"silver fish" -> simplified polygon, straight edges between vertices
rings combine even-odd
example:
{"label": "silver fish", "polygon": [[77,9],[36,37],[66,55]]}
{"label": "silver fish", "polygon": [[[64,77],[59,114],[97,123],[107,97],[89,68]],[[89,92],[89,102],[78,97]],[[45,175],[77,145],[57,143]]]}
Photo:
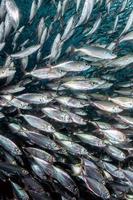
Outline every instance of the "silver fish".
{"label": "silver fish", "polygon": [[74,98],[66,96],[59,96],[61,97],[57,97],[56,100],[58,102],[66,106],[76,108],[82,108],[88,106],[89,104],[87,101]]}
{"label": "silver fish", "polygon": [[82,141],[87,144],[90,144],[91,146],[100,147],[98,148],[102,147],[102,148],[106,146],[106,145],[103,140],[102,140],[97,137],[90,134],[83,133],[79,134],[81,133],[74,133],[74,135],[75,135],[81,139],[81,141]]}
{"label": "silver fish", "polygon": [[38,41],[40,41],[41,37],[45,27],[45,22],[44,17],[42,17],[39,22],[37,29]]}
{"label": "silver fish", "polygon": [[15,29],[19,26],[20,19],[20,15],[19,10],[14,0],[7,0],[5,1],[6,9],[12,24]]}
{"label": "silver fish", "polygon": [[31,126],[42,131],[47,132],[52,132],[50,133],[55,132],[54,128],[51,124],[44,120],[38,117],[31,115],[21,115]]}
{"label": "silver fish", "polygon": [[60,122],[67,123],[72,123],[73,122],[70,115],[66,112],[62,111],[61,111],[58,109],[57,109],[50,107],[46,107],[42,109],[42,113],[43,112],[49,117],[52,119],[53,119]]}
{"label": "silver fish", "polygon": [[131,27],[133,23],[133,12],[132,10],[127,21],[126,25],[124,29],[120,35],[120,36],[124,34],[124,33],[128,33],[127,32]]}
{"label": "silver fish", "polygon": [[109,60],[112,59],[116,58],[117,56],[114,54],[109,50],[101,47],[95,46],[86,46],[88,47],[76,48],[75,48],[74,52],[85,55],[96,58],[101,59]]}
{"label": "silver fish", "polygon": [[60,141],[62,146],[64,146],[65,149],[69,152],[74,155],[88,155],[88,151],[82,146],[76,143],[69,141]]}
{"label": "silver fish", "polygon": [[55,177],[57,181],[58,180],[62,186],[63,186],[68,190],[72,192],[73,194],[77,195],[78,193],[78,189],[76,185],[70,176],[70,175],[60,168],[58,168],[54,166],[55,173]]}
{"label": "silver fish", "polygon": [[25,200],[29,200],[30,199],[27,193],[17,184],[11,181],[11,184],[16,195],[18,199]]}
{"label": "silver fish", "polygon": [[25,50],[9,55],[12,57],[10,58],[17,59],[21,59],[30,55],[34,53],[39,50],[40,46],[40,44],[38,45],[30,46],[30,47],[23,49]]}
{"label": "silver fish", "polygon": [[61,39],[62,41],[67,40],[71,37],[74,31],[74,17],[73,16],[68,20],[65,30],[64,28],[63,36],[62,34]]}
{"label": "silver fish", "polygon": [[89,80],[89,79],[87,80],[73,80],[62,84],[61,86],[74,90],[83,90],[81,91],[92,90],[98,88],[98,86],[99,86],[105,83],[105,82],[106,81],[102,80],[98,82],[92,79],[93,80]]}
{"label": "silver fish", "polygon": [[103,135],[104,134],[105,137],[110,141],[111,141],[111,143],[115,144],[124,143],[126,140],[127,139],[125,134],[122,132],[116,129],[110,129],[106,130],[102,130],[100,131]]}
{"label": "silver fish", "polygon": [[90,69],[91,66],[85,62],[81,61],[70,61],[66,62],[60,63],[51,67],[54,69],[58,69],[66,72],[80,72]]}
{"label": "silver fish", "polygon": [[91,103],[96,106],[98,108],[104,111],[112,113],[119,113],[123,111],[123,109],[118,105],[117,104],[106,101],[95,101]]}
{"label": "silver fish", "polygon": [[36,14],[37,10],[37,5],[35,0],[32,1],[32,2],[30,14],[29,18],[29,22],[31,22]]}
{"label": "silver fish", "polygon": [[120,96],[116,97],[109,97],[109,100],[116,104],[117,104],[123,108],[124,109],[133,109],[133,98],[123,96]]}
{"label": "silver fish", "polygon": [[81,15],[79,20],[76,26],[76,27],[79,26],[84,23],[87,22],[92,12],[95,1],[96,0],[85,0]]}
{"label": "silver fish", "polygon": [[35,104],[40,104],[38,105],[42,104],[46,104],[52,101],[53,99],[53,98],[52,94],[48,93],[43,93],[45,94],[41,93],[27,93],[20,95],[16,97],[18,99],[22,101],[24,101],[28,103]]}
{"label": "silver fish", "polygon": [[45,68],[37,69],[27,73],[27,75],[30,75],[38,79],[42,80],[45,79],[43,80],[47,79],[50,80],[54,79],[58,79],[62,77],[67,73],[59,70],[46,67]]}
{"label": "silver fish", "polygon": [[22,155],[22,153],[18,147],[17,147],[15,143],[6,137],[2,135],[0,135],[0,145],[5,149],[11,154],[14,156],[17,155]]}

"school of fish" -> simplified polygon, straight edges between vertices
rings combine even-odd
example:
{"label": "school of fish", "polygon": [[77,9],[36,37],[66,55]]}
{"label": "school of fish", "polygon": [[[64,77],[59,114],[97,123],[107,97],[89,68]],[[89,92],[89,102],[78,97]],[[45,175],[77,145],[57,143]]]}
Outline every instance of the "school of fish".
{"label": "school of fish", "polygon": [[[93,199],[128,200],[133,200],[133,1],[125,0],[120,1],[112,0],[51,0],[47,1],[39,0],[23,1],[29,3],[28,12],[26,6],[22,9],[17,0],[1,0],[0,3],[0,187],[0,200],[57,200],[89,200]],[[128,12],[127,16],[124,20],[123,15]],[[107,19],[112,16],[113,21]],[[105,36],[102,43],[102,35],[106,35]],[[46,12],[43,12],[47,6]]]}

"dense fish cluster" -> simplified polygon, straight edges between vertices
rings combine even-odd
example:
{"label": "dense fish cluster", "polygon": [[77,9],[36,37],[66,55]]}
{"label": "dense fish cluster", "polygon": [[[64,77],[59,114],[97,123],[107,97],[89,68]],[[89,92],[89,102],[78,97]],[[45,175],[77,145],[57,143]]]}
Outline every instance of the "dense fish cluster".
{"label": "dense fish cluster", "polygon": [[[133,194],[133,83],[133,2],[128,0],[117,1],[111,0],[52,0],[46,1],[40,0],[22,1],[24,5],[22,10],[18,0],[1,0],[0,3],[0,199],[37,200],[85,200],[89,199],[133,200]],[[25,6],[29,3],[29,7]]]}

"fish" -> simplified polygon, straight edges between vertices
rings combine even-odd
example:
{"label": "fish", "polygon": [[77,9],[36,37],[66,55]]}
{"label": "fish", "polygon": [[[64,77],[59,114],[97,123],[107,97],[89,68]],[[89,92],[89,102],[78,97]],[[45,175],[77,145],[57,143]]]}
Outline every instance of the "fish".
{"label": "fish", "polygon": [[88,1],[89,0],[85,0],[82,11],[81,15],[77,24],[76,27],[80,26],[82,24],[86,23],[89,19],[93,9],[95,2],[94,0]]}
{"label": "fish", "polygon": [[30,72],[26,73],[26,75],[29,75],[40,80],[42,80],[49,79],[47,80],[58,79],[64,77],[66,74],[67,73],[56,69],[51,69],[48,67],[47,67],[45,68],[36,69]]}
{"label": "fish", "polygon": [[67,72],[80,72],[90,69],[91,66],[84,62],[68,61],[69,62],[61,63],[60,63],[54,66],[52,66],[53,69],[57,69]]}
{"label": "fish", "polygon": [[18,198],[25,200],[29,200],[30,199],[28,195],[19,185],[14,182],[11,181],[11,184],[15,193],[15,194],[17,197]]}
{"label": "fish", "polygon": [[84,80],[72,80],[62,84],[61,86],[65,87],[66,88],[73,90],[80,90],[84,91],[96,89],[100,86],[104,84],[105,82],[104,80],[96,79],[98,80],[93,79],[87,80],[88,79]]}
{"label": "fish", "polygon": [[70,115],[69,114],[69,113],[61,111],[58,109],[52,108],[50,107],[46,107],[42,109],[42,112],[52,119],[53,119],[59,122],[66,123],[72,123],[73,122]]}
{"label": "fish", "polygon": [[84,179],[87,187],[89,190],[97,196],[98,196],[104,199],[109,199],[110,198],[110,194],[107,188],[101,183],[93,179],[94,178],[85,177]]}
{"label": "fish", "polygon": [[110,97],[109,100],[118,105],[125,109],[132,109],[133,107],[133,99],[129,97],[117,96],[119,97]]}
{"label": "fish", "polygon": [[116,159],[116,160],[123,161],[126,159],[126,156],[124,152],[114,146],[110,145],[109,144],[106,148],[106,152],[112,157]]}
{"label": "fish", "polygon": [[123,110],[119,105],[106,101],[96,101],[92,102],[93,105],[102,110],[110,113],[119,113],[123,111]]}
{"label": "fish", "polygon": [[30,104],[38,104],[36,105],[40,104],[38,105],[42,104],[46,104],[50,102],[54,99],[53,95],[49,93],[41,94],[43,93],[38,94],[40,93],[26,93],[21,95],[20,95],[16,97],[18,99],[22,101],[26,102]]}
{"label": "fish", "polygon": [[37,11],[37,5],[35,0],[32,1],[32,2],[30,14],[29,18],[29,22],[31,22],[35,16]]}
{"label": "fish", "polygon": [[111,60],[117,58],[117,55],[113,54],[110,50],[100,47],[96,46],[88,46],[90,45],[80,48],[75,48],[74,51],[76,53],[89,56],[95,58],[105,60]]}
{"label": "fish", "polygon": [[32,143],[36,144],[44,149],[53,150],[53,151],[57,151],[61,149],[59,145],[53,140],[48,137],[44,136],[46,135],[39,134],[35,132],[28,131],[26,134],[27,134],[27,136]]}
{"label": "fish", "polygon": [[56,101],[62,104],[62,105],[74,108],[83,108],[88,106],[91,104],[89,102],[85,100],[81,100],[76,98],[74,98],[67,96],[60,96],[56,98]]}
{"label": "fish", "polygon": [[17,155],[19,156],[23,154],[22,153],[18,146],[11,140],[6,137],[2,135],[0,135],[0,145],[11,154],[14,156],[18,156]]}
{"label": "fish", "polygon": [[76,28],[74,26],[75,22],[74,21],[74,17],[72,16],[68,21],[66,27],[62,36],[61,37],[62,42],[63,41],[67,40],[72,36],[74,32],[74,28]]}
{"label": "fish", "polygon": [[88,151],[82,146],[76,143],[69,141],[61,141],[61,145],[64,146],[65,149],[73,155],[88,155]]}
{"label": "fish", "polygon": [[40,44],[32,46],[31,46],[21,51],[10,55],[12,57],[10,58],[16,59],[20,59],[28,56],[34,53],[39,50],[40,46]]}
{"label": "fish", "polygon": [[20,19],[20,12],[14,0],[6,0],[5,2],[5,6],[11,22],[14,28],[17,29],[18,25],[19,27]]}
{"label": "fish", "polygon": [[45,132],[51,132],[51,133],[55,131],[54,127],[49,123],[46,121],[38,117],[31,115],[22,115],[21,113],[20,117],[21,116],[26,120],[28,124],[35,128]]}
{"label": "fish", "polygon": [[116,129],[109,129],[107,130],[100,130],[101,133],[104,134],[105,137],[110,141],[111,141],[111,143],[115,144],[124,143],[127,139],[126,140],[126,135],[122,132]]}
{"label": "fish", "polygon": [[54,156],[53,156],[45,151],[43,150],[31,147],[28,147],[23,149],[31,155],[39,158],[43,160],[46,160],[48,162],[54,162],[55,160]]}
{"label": "fish", "polygon": [[62,185],[68,190],[75,194],[76,196],[78,193],[78,189],[76,185],[69,175],[70,174],[68,174],[63,170],[60,168],[58,168],[54,166],[55,173],[54,178],[55,176],[56,180],[60,182],[61,184]]}
{"label": "fish", "polygon": [[127,32],[131,27],[133,23],[133,10],[130,14],[125,27],[123,31],[122,31],[120,35],[123,35],[124,33],[128,33]]}

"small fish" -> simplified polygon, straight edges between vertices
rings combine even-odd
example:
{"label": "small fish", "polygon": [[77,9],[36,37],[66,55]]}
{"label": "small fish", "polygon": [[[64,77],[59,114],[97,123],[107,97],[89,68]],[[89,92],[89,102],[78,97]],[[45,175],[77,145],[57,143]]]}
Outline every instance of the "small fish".
{"label": "small fish", "polygon": [[133,109],[133,98],[121,96],[117,96],[119,97],[109,97],[109,100],[116,104],[117,104],[123,108],[126,109]]}
{"label": "small fish", "polygon": [[74,98],[67,96],[60,96],[56,98],[56,101],[62,104],[63,105],[74,108],[83,108],[89,105],[89,102],[85,101],[87,100],[82,100]]}
{"label": "small fish", "polygon": [[119,115],[118,116],[121,120],[122,121],[132,126],[133,126],[133,118],[129,116]]}
{"label": "small fish", "polygon": [[4,22],[1,22],[0,25],[0,43],[2,43],[4,38]]}
{"label": "small fish", "polygon": [[17,41],[19,37],[23,31],[25,27],[26,26],[23,26],[19,28],[15,34],[12,42],[13,48],[14,49],[15,49],[17,45]]}
{"label": "small fish", "polygon": [[6,0],[5,3],[6,9],[12,24],[15,29],[17,29],[17,28],[19,25],[20,19],[20,15],[19,10],[14,0]]}
{"label": "small fish", "polygon": [[123,109],[118,105],[117,104],[106,101],[95,101],[91,103],[93,104],[93,105],[102,110],[110,113],[119,113],[123,111]]}
{"label": "small fish", "polygon": [[72,16],[68,21],[65,29],[64,30],[62,37],[61,35],[61,40],[64,41],[68,40],[73,34],[74,30],[74,17]]}
{"label": "small fish", "polygon": [[55,171],[53,165],[39,158],[35,157],[33,157],[34,160],[37,165],[41,168],[44,173],[45,174],[51,177],[53,177],[55,172],[53,171]]}
{"label": "small fish", "polygon": [[124,143],[126,140],[127,139],[125,134],[122,132],[118,130],[114,129],[109,129],[107,130],[103,130],[99,131],[103,134],[104,134],[105,137],[110,141],[111,141],[111,143],[115,144]]}
{"label": "small fish", "polygon": [[29,18],[29,22],[31,22],[35,16],[37,12],[37,5],[35,0],[32,1],[32,2],[30,14]]}
{"label": "small fish", "polygon": [[45,28],[45,21],[44,17],[42,17],[39,22],[37,29],[38,41],[39,42],[41,38],[43,32]]}
{"label": "small fish", "polygon": [[121,43],[127,41],[132,41],[133,39],[133,31],[130,32],[124,35],[119,39],[119,43]]}
{"label": "small fish", "polygon": [[86,36],[91,35],[95,33],[99,27],[101,23],[102,19],[101,16],[101,14],[95,22],[91,30],[84,35]]}
{"label": "small fish", "polygon": [[92,146],[102,148],[106,146],[106,145],[103,140],[102,140],[95,136],[88,134],[83,133],[79,134],[80,133],[74,133],[74,135],[75,135],[81,139],[81,141]]}
{"label": "small fish", "polygon": [[14,76],[16,72],[16,70],[7,68],[1,68],[0,71],[0,79],[7,78],[7,77]]}
{"label": "small fish", "polygon": [[28,173],[29,172],[24,169],[19,167],[20,166],[11,165],[13,164],[8,164],[4,162],[0,162],[0,170],[7,172],[9,175],[17,175],[26,176]]}
{"label": "small fish", "polygon": [[26,152],[30,153],[31,155],[39,158],[43,160],[47,160],[46,161],[51,163],[51,162],[55,161],[55,160],[54,156],[53,156],[45,151],[37,148],[32,147],[28,147],[23,149],[27,151]]}
{"label": "small fish", "polygon": [[62,84],[61,86],[68,88],[72,90],[80,90],[84,91],[96,89],[97,88],[101,85],[105,83],[105,82],[104,80],[100,80],[100,78],[98,83],[98,80],[90,79],[91,80],[87,79],[89,80],[85,79],[87,80],[72,80],[68,82]]}
{"label": "small fish", "polygon": [[31,115],[25,115],[27,114],[23,115],[21,113],[21,115],[27,122],[29,124],[33,127],[42,131],[47,132],[52,132],[50,133],[55,132],[55,130],[53,126],[51,124],[44,120],[38,117]]}
{"label": "small fish", "polygon": [[126,33],[127,33],[127,32],[131,27],[133,23],[133,12],[132,10],[128,18],[126,25],[124,29],[121,33],[120,36]]}
{"label": "small fish", "polygon": [[43,46],[47,38],[48,32],[47,26],[45,29],[44,27],[44,29],[41,36],[40,41],[41,46]]}
{"label": "small fish", "polygon": [[110,194],[107,188],[101,183],[100,183],[94,179],[89,177],[85,177],[84,179],[87,187],[89,190],[97,196],[101,197],[103,199],[110,199]]}
{"label": "small fish", "polygon": [[41,94],[43,93],[26,93],[21,95],[20,95],[16,97],[16,98],[20,100],[31,104],[35,104],[39,105],[42,104],[46,104],[52,101],[54,97],[53,96],[51,93],[47,93]]}
{"label": "small fish", "polygon": [[102,161],[102,167],[114,177],[118,178],[119,179],[125,179],[125,176],[123,170],[118,168],[118,167],[110,163],[108,163],[104,161]]}
{"label": "small fish", "polygon": [[10,55],[12,57],[10,58],[17,59],[21,59],[30,55],[34,53],[39,50],[40,46],[40,44],[38,45],[31,46],[21,51]]}
{"label": "small fish", "polygon": [[88,47],[76,48],[75,47],[74,52],[77,53],[84,55],[85,55],[99,59],[106,60],[110,60],[115,58],[118,57],[109,50],[101,47],[95,46],[86,46]]}
{"label": "small fish", "polygon": [[119,69],[121,69],[132,63],[133,63],[133,57],[132,53],[126,55],[110,60],[112,61],[108,61],[108,60],[105,62],[102,61],[103,65],[103,66],[108,67],[117,67],[116,70]]}
{"label": "small fish", "polygon": [[52,62],[56,61],[59,56],[62,44],[61,46],[61,37],[60,33],[58,33],[55,38],[52,45],[51,50],[51,52],[49,56],[47,57],[50,57],[50,61]]}
{"label": "small fish", "polygon": [[68,2],[69,4],[69,0],[64,0],[62,3],[62,18],[64,15],[66,10],[68,5],[69,5]]}
{"label": "small fish", "polygon": [[11,181],[11,185],[12,185],[14,191],[17,198],[23,200],[29,200],[30,199],[27,193],[17,184]]}
{"label": "small fish", "polygon": [[95,3],[95,0],[89,0],[91,1],[85,0],[82,11],[81,15],[78,22],[76,26],[77,27],[85,23],[89,20],[91,14]]}
{"label": "small fish", "polygon": [[61,149],[58,144],[51,139],[45,136],[38,133],[32,131],[28,131],[27,133],[26,131],[27,136],[31,142],[43,148],[43,149],[47,149],[53,151],[51,150],[56,151],[57,151]]}
{"label": "small fish", "polygon": [[57,69],[67,72],[80,72],[90,69],[91,66],[88,64],[82,61],[67,61],[69,62],[65,62],[52,66],[53,69]]}
{"label": "small fish", "polygon": [[27,73],[27,75],[30,75],[38,79],[43,80],[47,79],[49,80],[63,78],[61,77],[65,76],[66,72],[61,71],[56,69],[52,69],[51,67],[51,69],[47,67],[44,68],[38,69],[37,69]]}
{"label": "small fish", "polygon": [[55,173],[55,177],[58,182],[60,182],[61,185],[65,187],[65,188],[71,192],[76,195],[78,194],[78,189],[76,185],[70,176],[70,175],[60,168],[58,168],[54,166]]}
{"label": "small fish", "polygon": [[22,155],[22,153],[18,146],[11,140],[6,137],[2,135],[0,135],[0,145],[12,155],[14,156],[18,155]]}
{"label": "small fish", "polygon": [[12,24],[8,14],[6,14],[4,28],[4,39],[6,39],[9,35],[11,31],[12,27]]}
{"label": "small fish", "polygon": [[122,153],[124,152],[119,149],[111,145],[108,145],[105,149],[108,154],[112,157],[116,159],[116,160],[123,161],[127,158],[126,157],[125,153]]}
{"label": "small fish", "polygon": [[63,145],[65,149],[73,155],[78,155],[76,156],[81,155],[88,155],[88,151],[82,146],[76,143],[69,141],[60,141],[61,143],[61,145]]}
{"label": "small fish", "polygon": [[46,107],[42,109],[42,112],[46,114],[46,115],[52,119],[53,119],[60,122],[67,123],[72,123],[73,122],[71,118],[71,117],[67,112],[61,111],[58,109],[57,109],[50,107]]}

